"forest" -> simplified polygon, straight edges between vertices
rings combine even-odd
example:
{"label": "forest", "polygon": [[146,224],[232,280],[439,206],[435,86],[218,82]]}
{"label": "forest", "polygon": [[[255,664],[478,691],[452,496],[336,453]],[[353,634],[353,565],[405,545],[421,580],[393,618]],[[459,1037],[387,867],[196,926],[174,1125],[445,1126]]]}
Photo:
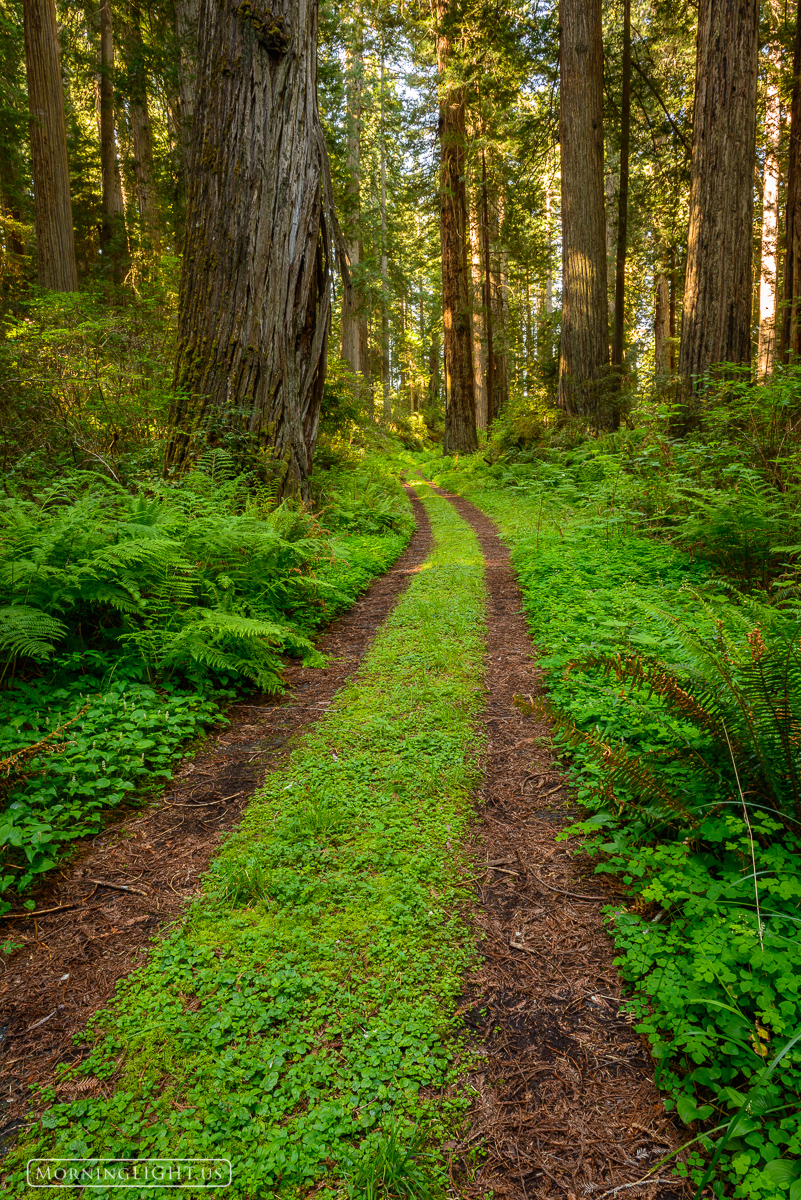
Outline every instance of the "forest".
{"label": "forest", "polygon": [[88,1195],[224,1192],[248,1200],[801,1199],[801,6],[766,0],[354,0],[0,0],[0,1104],[0,1177],[13,1198],[47,1187]]}

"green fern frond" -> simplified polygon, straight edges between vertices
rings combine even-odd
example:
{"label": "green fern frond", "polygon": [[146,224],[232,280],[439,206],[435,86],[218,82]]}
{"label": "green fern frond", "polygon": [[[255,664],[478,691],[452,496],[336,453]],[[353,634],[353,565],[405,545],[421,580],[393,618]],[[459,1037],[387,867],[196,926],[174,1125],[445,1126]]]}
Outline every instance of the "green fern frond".
{"label": "green fern frond", "polygon": [[53,653],[54,645],[66,636],[67,628],[63,622],[44,613],[37,609],[21,605],[0,607],[0,650],[5,656],[6,661],[16,656],[30,657],[38,661],[47,660]]}

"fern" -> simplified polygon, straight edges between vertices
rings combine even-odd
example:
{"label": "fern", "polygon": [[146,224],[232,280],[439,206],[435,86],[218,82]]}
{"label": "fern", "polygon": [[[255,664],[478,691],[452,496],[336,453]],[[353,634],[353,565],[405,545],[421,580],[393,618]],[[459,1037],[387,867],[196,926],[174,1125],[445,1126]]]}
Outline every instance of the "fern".
{"label": "fern", "polygon": [[55,645],[63,639],[67,632],[67,628],[64,623],[34,608],[22,605],[13,605],[0,608],[0,654],[4,655],[5,664],[15,657],[20,655],[40,659],[47,659],[51,657]]}
{"label": "fern", "polygon": [[[762,610],[761,616],[770,620],[770,628],[751,624],[741,615],[736,632],[726,631],[718,621],[714,635],[705,638],[684,628],[675,618],[656,609],[647,609],[662,642],[672,653],[672,663],[631,654],[628,658],[592,655],[571,666],[600,671],[631,687],[658,696],[669,713],[701,732],[706,751],[688,745],[698,768],[722,779],[732,795],[738,795],[738,777],[748,803],[775,809],[789,819],[801,820],[801,624]],[[622,749],[608,753],[606,764],[615,777],[654,796],[649,775],[640,758],[643,774],[639,775]],[[593,746],[593,738],[576,730],[575,735]]]}

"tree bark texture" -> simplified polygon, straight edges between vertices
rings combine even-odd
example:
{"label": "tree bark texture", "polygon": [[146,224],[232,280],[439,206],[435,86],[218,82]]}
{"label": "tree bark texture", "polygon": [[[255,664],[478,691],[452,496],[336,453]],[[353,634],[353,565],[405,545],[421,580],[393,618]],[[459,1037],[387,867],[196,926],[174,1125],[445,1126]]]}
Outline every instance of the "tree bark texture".
{"label": "tree bark texture", "polygon": [[790,137],[785,224],[785,253],[783,291],[784,301],[781,344],[782,360],[786,363],[801,355],[801,0],[796,9],[796,27],[793,62],[793,83],[790,124]]}
{"label": "tree bark texture", "polygon": [[[753,237],[753,184],[756,131],[758,0],[700,0],[698,26],[688,247],[679,366],[682,385],[688,395],[695,389],[695,381],[717,363],[749,363],[751,354],[752,253]],[[694,406],[691,402],[687,415],[691,422]]]}
{"label": "tree bark texture", "polygon": [[669,284],[666,276],[660,273],[656,278],[655,295],[654,333],[655,341],[654,353],[655,359],[655,374],[657,383],[668,375],[670,366],[669,359],[669,327],[670,315]]}
{"label": "tree bark texture", "polygon": [[443,449],[445,454],[474,452],[477,448],[468,257],[468,222],[465,171],[466,118],[463,87],[453,80],[450,71],[453,43],[459,29],[456,0],[437,0],[437,54],[439,77],[439,127],[441,155],[440,202],[440,223],[442,266],[445,375],[445,427]]}
{"label": "tree bark texture", "polygon": [[567,413],[587,418],[594,426],[613,425],[600,385],[608,373],[607,270],[604,201],[603,100],[603,61],[600,0],[560,0],[561,96],[560,127],[561,165],[563,270],[563,303],[559,382],[559,404]]}
{"label": "tree bark texture", "polygon": [[175,29],[179,50],[178,78],[179,84],[180,128],[181,151],[187,190],[188,190],[188,172],[191,153],[198,65],[199,14],[200,0],[175,0]]}
{"label": "tree bark texture", "polygon": [[350,293],[343,289],[341,320],[341,355],[354,373],[364,372],[366,351],[366,325],[363,313],[363,300],[358,287],[359,266],[363,255],[361,223],[361,133],[363,98],[363,27],[361,17],[357,11],[346,49],[347,164],[346,207],[343,217],[343,223],[349,262],[355,285]]}
{"label": "tree bark texture", "polygon": [[381,330],[382,396],[382,414],[385,420],[389,421],[391,417],[390,364],[389,295],[387,231],[386,156],[386,146],[384,122],[384,62],[382,49],[380,69],[380,86],[381,94],[380,117],[380,227],[381,249]]}
{"label": "tree bark texture", "polygon": [[100,149],[102,180],[102,210],[101,243],[104,266],[109,269],[112,278],[118,283],[122,281],[129,261],[125,220],[125,210],[116,140],[114,113],[114,52],[112,18],[110,0],[102,0],[99,11],[100,27],[99,119],[100,131]]}
{"label": "tree bark texture", "polygon": [[486,381],[487,357],[485,338],[484,291],[484,281],[481,244],[482,233],[478,210],[481,198],[477,195],[470,198],[470,233],[473,341],[473,359],[476,417],[477,429],[487,429],[488,419]]}
{"label": "tree bark texture", "polygon": [[491,273],[491,319],[493,346],[491,388],[488,384],[488,420],[492,421],[499,416],[506,406],[509,394],[508,345],[509,311],[509,294],[507,252],[501,241],[501,232],[503,225],[502,211],[497,216],[498,238]]}
{"label": "tree bark texture", "polygon": [[759,307],[758,378],[763,379],[773,372],[776,343],[776,312],[778,249],[779,161],[781,127],[781,109],[779,87],[781,67],[781,46],[775,43],[768,48],[767,59],[768,76],[766,98],[765,133],[765,160],[764,164],[760,270]]}
{"label": "tree bark texture", "polygon": [[123,26],[124,46],[130,93],[129,110],[137,201],[143,242],[149,249],[158,250],[160,241],[158,205],[153,177],[153,153],[152,130],[148,106],[147,75],[141,29],[141,14],[138,0],[131,0]]}
{"label": "tree bark texture", "polygon": [[491,252],[486,151],[482,149],[481,224],[482,256],[484,269],[483,276],[483,308],[485,317],[487,341],[486,368],[484,382],[484,389],[486,400],[486,424],[488,428],[496,414],[495,407],[496,345],[492,293]]}
{"label": "tree bark texture", "polygon": [[624,0],[620,149],[620,161],[615,281],[614,329],[611,359],[613,366],[622,367],[624,355],[625,295],[625,272],[627,249],[628,214],[630,121],[631,95],[631,23],[630,0]]}
{"label": "tree bark texture", "polygon": [[77,290],[77,274],[69,181],[63,89],[54,0],[24,0],[23,8],[26,66],[28,89],[37,245],[37,271],[39,284],[54,291],[67,292]]}
{"label": "tree bark texture", "polygon": [[316,102],[317,0],[285,0],[270,11],[261,0],[202,0],[197,94],[187,211],[187,232],[179,304],[179,339],[175,375],[176,398],[170,419],[174,431],[167,455],[167,468],[183,466],[199,440],[228,435],[232,445],[252,448],[255,440],[277,463],[277,494],[303,493],[312,467],[324,381],[330,314],[330,265],[334,227],[329,169]]}

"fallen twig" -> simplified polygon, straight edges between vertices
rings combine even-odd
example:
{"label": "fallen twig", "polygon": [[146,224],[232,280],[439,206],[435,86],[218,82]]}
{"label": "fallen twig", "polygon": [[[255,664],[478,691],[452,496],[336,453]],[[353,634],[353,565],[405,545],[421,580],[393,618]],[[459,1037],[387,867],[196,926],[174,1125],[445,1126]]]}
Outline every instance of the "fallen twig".
{"label": "fallen twig", "polygon": [[108,887],[117,890],[134,893],[143,896],[147,897],[148,893],[128,885],[118,884],[108,881],[93,879],[87,880],[98,885]]}

